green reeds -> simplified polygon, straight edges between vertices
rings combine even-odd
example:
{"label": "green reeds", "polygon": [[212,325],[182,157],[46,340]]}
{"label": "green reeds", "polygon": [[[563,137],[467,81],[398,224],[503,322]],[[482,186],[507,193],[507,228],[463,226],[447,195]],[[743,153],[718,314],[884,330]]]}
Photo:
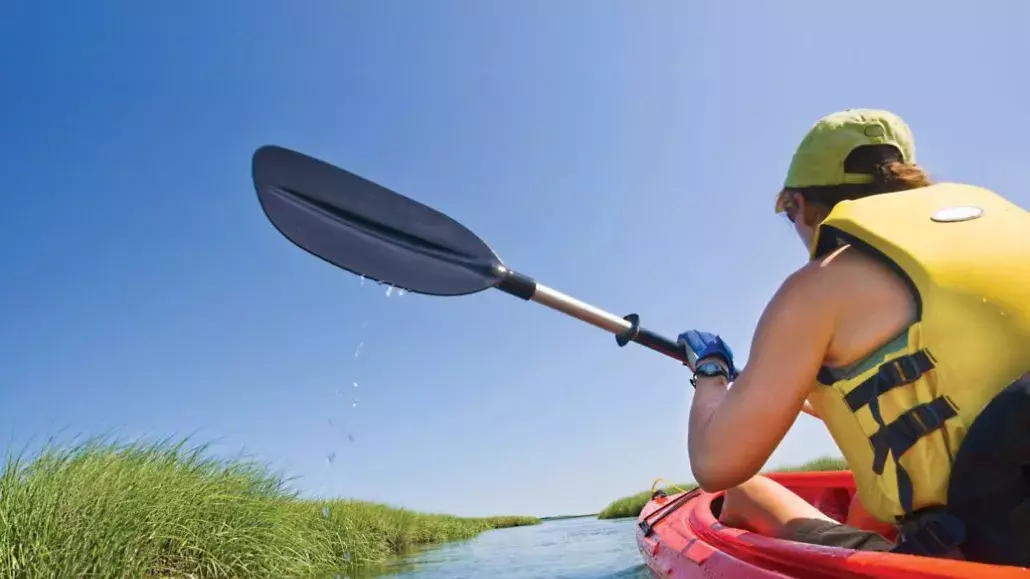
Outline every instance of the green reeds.
{"label": "green reeds", "polygon": [[539,523],[532,517],[463,518],[419,513],[383,505],[357,501],[301,499],[287,487],[285,481],[254,461],[210,459],[204,446],[189,448],[183,443],[121,444],[93,441],[65,449],[48,447],[32,460],[9,456],[0,479],[0,576],[14,578],[202,577],[209,578],[276,577],[328,577],[355,565],[379,562],[417,545],[469,538],[488,529]]}

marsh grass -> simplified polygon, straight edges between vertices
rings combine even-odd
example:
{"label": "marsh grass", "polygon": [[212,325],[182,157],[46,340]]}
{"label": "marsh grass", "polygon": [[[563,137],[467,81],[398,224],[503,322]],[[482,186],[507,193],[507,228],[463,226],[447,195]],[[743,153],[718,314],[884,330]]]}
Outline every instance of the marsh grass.
{"label": "marsh grass", "polygon": [[[609,519],[633,517],[637,517],[650,500],[651,496],[651,491],[642,491],[642,492],[615,500],[602,510],[598,515],[598,519]],[[821,457],[797,466],[785,467],[776,469],[772,472],[796,472],[834,470],[847,470],[847,465],[842,459],[830,457]],[[696,483],[691,482],[676,485],[684,490],[689,491],[697,487]],[[670,494],[678,493],[678,490],[667,486],[661,488]]]}
{"label": "marsh grass", "polygon": [[186,441],[118,444],[101,439],[66,448],[46,447],[32,460],[8,456],[0,481],[0,576],[13,578],[118,577],[328,577],[353,566],[384,561],[391,556],[423,544],[469,538],[490,529],[539,523],[532,517],[463,518],[423,513],[360,501],[302,499],[263,465],[245,460],[217,460],[208,456],[206,446],[187,447]]}

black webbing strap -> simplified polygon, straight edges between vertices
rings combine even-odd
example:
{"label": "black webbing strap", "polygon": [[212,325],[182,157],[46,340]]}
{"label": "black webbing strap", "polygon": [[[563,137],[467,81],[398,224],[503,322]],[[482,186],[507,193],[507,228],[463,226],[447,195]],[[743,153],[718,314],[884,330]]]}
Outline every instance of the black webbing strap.
{"label": "black webbing strap", "polygon": [[941,427],[945,421],[957,415],[957,410],[946,397],[941,396],[928,403],[918,405],[905,412],[890,424],[882,427],[869,438],[874,448],[874,460],[873,469],[876,474],[882,474],[888,454],[893,455],[895,462],[921,438]]}
{"label": "black webbing strap", "polygon": [[918,379],[925,373],[934,367],[934,361],[924,349],[913,354],[903,356],[882,364],[875,375],[870,377],[848,393],[844,398],[850,409],[854,412],[871,403],[882,394],[899,386],[911,383]]}
{"label": "black webbing strap", "polygon": [[[873,471],[878,475],[882,475],[888,455],[893,456],[896,466],[896,473],[899,491],[899,497],[903,510],[911,514],[913,505],[913,489],[911,479],[898,461],[918,440],[940,428],[948,419],[957,416],[957,410],[947,397],[941,396],[928,403],[916,406],[904,413],[889,425],[884,425],[869,438],[874,450]],[[878,404],[875,399],[870,408],[875,408],[874,415],[882,426],[882,417],[879,413]]]}

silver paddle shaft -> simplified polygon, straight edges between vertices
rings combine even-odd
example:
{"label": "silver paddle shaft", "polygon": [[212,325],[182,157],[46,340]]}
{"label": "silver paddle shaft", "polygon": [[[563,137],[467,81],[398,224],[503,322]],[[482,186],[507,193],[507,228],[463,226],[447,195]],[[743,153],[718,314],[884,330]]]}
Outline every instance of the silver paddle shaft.
{"label": "silver paddle shaft", "polygon": [[501,278],[496,288],[525,300],[536,302],[614,334],[619,345],[624,346],[631,341],[638,343],[679,361],[693,369],[696,361],[693,351],[683,345],[641,327],[639,323],[639,316],[631,314],[622,318],[549,287],[542,285],[531,278],[501,266],[496,266]]}
{"label": "silver paddle shaft", "polygon": [[614,334],[618,334],[629,331],[633,325],[628,320],[605,311],[544,285],[537,284],[536,290],[530,300],[561,312]]}

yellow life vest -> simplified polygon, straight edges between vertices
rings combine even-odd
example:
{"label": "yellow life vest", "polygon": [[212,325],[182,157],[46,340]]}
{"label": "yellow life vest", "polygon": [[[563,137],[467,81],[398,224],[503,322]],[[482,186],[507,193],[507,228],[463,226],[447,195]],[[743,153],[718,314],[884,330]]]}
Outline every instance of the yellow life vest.
{"label": "yellow life vest", "polygon": [[1030,213],[986,189],[951,183],[839,202],[818,228],[810,252],[814,260],[848,243],[881,259],[908,281],[918,306],[914,321],[906,330],[866,358],[845,368],[821,368],[817,387],[809,397],[853,471],[859,495],[868,512],[884,522],[900,522],[919,509],[946,505],[951,464],[971,424],[995,395],[1030,370]]}

